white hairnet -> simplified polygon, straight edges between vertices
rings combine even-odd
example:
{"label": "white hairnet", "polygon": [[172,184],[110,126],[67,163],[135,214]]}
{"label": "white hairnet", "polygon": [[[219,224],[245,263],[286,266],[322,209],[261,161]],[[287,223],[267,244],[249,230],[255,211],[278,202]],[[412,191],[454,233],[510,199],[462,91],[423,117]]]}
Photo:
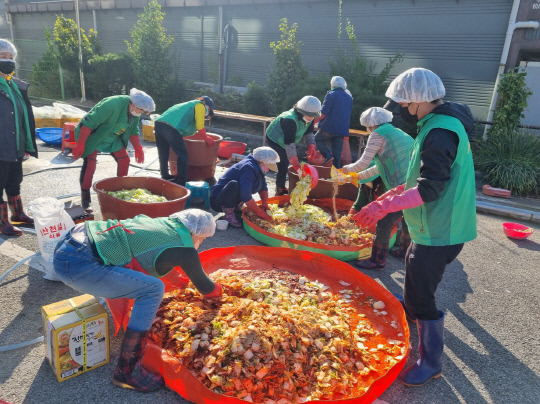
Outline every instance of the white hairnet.
{"label": "white hairnet", "polygon": [[348,89],[347,88],[347,84],[344,78],[340,76],[332,76],[330,84],[331,84],[331,88],[337,88],[335,87],[341,88],[344,90]]}
{"label": "white hairnet", "polygon": [[443,98],[445,94],[445,88],[440,78],[430,70],[422,68],[412,68],[398,75],[390,84],[386,92],[386,96],[396,102],[429,102]]}
{"label": "white hairnet", "polygon": [[269,147],[259,147],[253,150],[253,156],[256,160],[265,164],[274,164],[280,161],[279,155],[276,151]]}
{"label": "white hairnet", "polygon": [[183,223],[193,236],[206,237],[210,237],[214,235],[216,226],[213,216],[208,212],[198,209],[188,209],[173,214],[169,217],[172,218],[178,219]]}
{"label": "white hairnet", "polygon": [[382,124],[387,123],[392,121],[393,116],[392,112],[389,111],[383,108],[377,107],[373,107],[366,110],[362,113],[360,117],[360,124],[366,127],[371,127],[378,126]]}
{"label": "white hairnet", "polygon": [[17,54],[17,50],[15,46],[9,41],[5,39],[0,39],[0,52],[8,52],[13,54],[13,58],[15,58]]}
{"label": "white hairnet", "polygon": [[299,100],[295,106],[299,112],[305,115],[312,117],[317,117],[321,115],[320,111],[322,107],[320,100],[316,97],[308,95],[309,96],[305,96],[300,100]]}
{"label": "white hairnet", "polygon": [[155,104],[152,98],[147,94],[141,90],[135,88],[130,89],[130,101],[138,108],[148,112],[153,112],[155,109]]}

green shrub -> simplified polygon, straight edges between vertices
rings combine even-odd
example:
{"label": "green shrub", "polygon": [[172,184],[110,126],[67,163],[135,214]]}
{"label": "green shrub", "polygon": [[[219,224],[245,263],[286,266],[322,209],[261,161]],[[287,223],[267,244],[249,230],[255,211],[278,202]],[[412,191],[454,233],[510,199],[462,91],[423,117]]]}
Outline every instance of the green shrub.
{"label": "green shrub", "polygon": [[54,50],[54,45],[52,39],[52,34],[50,30],[46,29],[44,35],[48,45],[47,49],[43,54],[40,60],[32,66],[31,85],[29,88],[29,94],[34,97],[57,99],[61,99],[62,97],[60,82],[60,76],[59,71],[60,65],[56,54]]}
{"label": "green shrub", "polygon": [[254,81],[247,86],[248,90],[244,95],[244,112],[255,115],[266,116],[271,115],[270,110],[270,105],[267,92],[263,86],[259,85]]}
{"label": "green shrub", "polygon": [[317,97],[322,103],[327,92],[330,88],[330,78],[325,75],[319,75],[315,76],[309,76],[305,77],[294,85],[285,93],[282,96],[281,108],[280,113],[291,108],[303,97],[307,95],[311,95]]}
{"label": "green shrub", "polygon": [[214,109],[227,111],[234,112],[244,112],[244,101],[243,97],[240,93],[229,91],[231,92],[227,92],[221,93],[208,90],[201,90],[199,96],[206,95],[212,98],[214,102]]}
{"label": "green shrub", "polygon": [[504,130],[496,133],[492,131],[487,140],[480,140],[474,143],[474,156],[475,168],[484,174],[484,181],[492,186],[511,190],[514,194],[523,196],[540,193],[540,139],[539,135],[518,131],[508,131]]}
{"label": "green shrub", "polygon": [[131,59],[127,53],[111,53],[101,56],[95,56],[89,60],[86,78],[88,97],[98,100],[108,96],[123,94],[129,94],[129,90],[133,87],[134,81]]}

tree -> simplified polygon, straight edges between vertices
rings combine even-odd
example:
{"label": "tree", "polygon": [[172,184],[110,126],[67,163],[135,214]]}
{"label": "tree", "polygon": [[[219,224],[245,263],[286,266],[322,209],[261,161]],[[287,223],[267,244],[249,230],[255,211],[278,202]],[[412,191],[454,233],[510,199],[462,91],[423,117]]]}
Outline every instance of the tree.
{"label": "tree", "polygon": [[274,113],[279,113],[293,105],[283,105],[282,101],[284,96],[290,88],[297,84],[306,78],[308,74],[307,70],[303,67],[300,49],[302,42],[296,40],[296,33],[299,25],[295,22],[290,28],[287,19],[282,18],[279,25],[280,40],[271,42],[270,46],[274,52],[275,58],[274,64],[269,74],[269,78],[267,82],[267,87],[271,105]]}
{"label": "tree", "polygon": [[133,72],[136,87],[147,92],[153,97],[156,104],[165,107],[171,94],[178,83],[173,67],[172,59],[170,53],[170,47],[174,40],[174,36],[168,35],[163,25],[165,13],[161,11],[161,5],[155,0],[151,0],[144,9],[143,13],[139,14],[137,24],[129,31],[133,42],[126,41],[128,51],[133,61]]}

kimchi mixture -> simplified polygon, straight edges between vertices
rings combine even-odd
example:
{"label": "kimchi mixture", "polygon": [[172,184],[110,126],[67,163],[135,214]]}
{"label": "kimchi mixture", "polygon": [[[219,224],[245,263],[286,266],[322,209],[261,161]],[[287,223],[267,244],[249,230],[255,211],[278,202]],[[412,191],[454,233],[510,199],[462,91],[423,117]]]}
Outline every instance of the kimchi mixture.
{"label": "kimchi mixture", "polygon": [[[225,288],[222,299],[204,299],[193,287],[171,291],[165,295],[151,330],[150,338],[183,364],[204,385],[217,393],[238,398],[250,402],[271,404],[300,403],[312,400],[346,399],[361,396],[375,380],[381,377],[406,354],[407,349],[403,334],[396,321],[384,310],[385,304],[366,295],[359,288],[342,281],[343,289],[334,294],[322,283],[291,272],[275,269],[262,271],[243,271],[221,270],[211,276]],[[367,318],[377,318],[376,324]]]}

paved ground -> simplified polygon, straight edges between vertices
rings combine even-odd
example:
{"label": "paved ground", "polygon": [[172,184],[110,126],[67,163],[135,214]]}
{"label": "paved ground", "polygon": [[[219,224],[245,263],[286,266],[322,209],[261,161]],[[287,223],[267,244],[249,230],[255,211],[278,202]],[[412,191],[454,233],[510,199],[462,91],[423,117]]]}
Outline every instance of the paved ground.
{"label": "paved ground", "polygon": [[[502,217],[478,214],[478,238],[467,244],[458,259],[449,266],[437,295],[440,308],[447,311],[443,377],[421,388],[407,388],[396,381],[379,399],[391,404],[412,403],[428,404],[475,403],[540,403],[540,330],[538,326],[540,299],[540,225],[532,224],[535,232],[527,241],[515,241],[504,237],[501,228]],[[152,394],[143,394],[114,387],[110,382],[119,348],[120,337],[112,338],[110,364],[62,383],[57,382],[46,360],[42,343],[23,348],[0,353],[0,399],[14,404],[71,402],[128,404],[135,403],[185,403],[176,393],[165,390]],[[10,274],[0,286],[0,348],[42,336],[40,307],[79,294],[63,284],[42,279],[39,260],[33,259]],[[79,167],[36,172],[41,169],[80,166],[80,162],[60,154],[59,150],[40,144],[40,160],[31,159],[24,164],[26,174],[22,191],[23,199],[27,202],[39,196],[64,196],[78,193]],[[17,239],[0,236],[0,274],[4,273],[19,261],[39,250],[35,234],[26,233]],[[200,249],[238,245],[260,245],[242,230],[229,228],[204,241]],[[381,272],[365,271],[392,292],[400,292],[403,284],[403,264],[390,256],[386,270]],[[115,163],[110,156],[100,156],[95,181],[115,174]],[[156,159],[157,154],[152,144],[145,144],[147,165]],[[150,171],[142,172],[131,166],[130,175],[158,175]],[[417,332],[411,331],[411,345],[417,346]],[[410,362],[417,360],[414,348]],[[148,168],[157,168],[157,161]]]}

